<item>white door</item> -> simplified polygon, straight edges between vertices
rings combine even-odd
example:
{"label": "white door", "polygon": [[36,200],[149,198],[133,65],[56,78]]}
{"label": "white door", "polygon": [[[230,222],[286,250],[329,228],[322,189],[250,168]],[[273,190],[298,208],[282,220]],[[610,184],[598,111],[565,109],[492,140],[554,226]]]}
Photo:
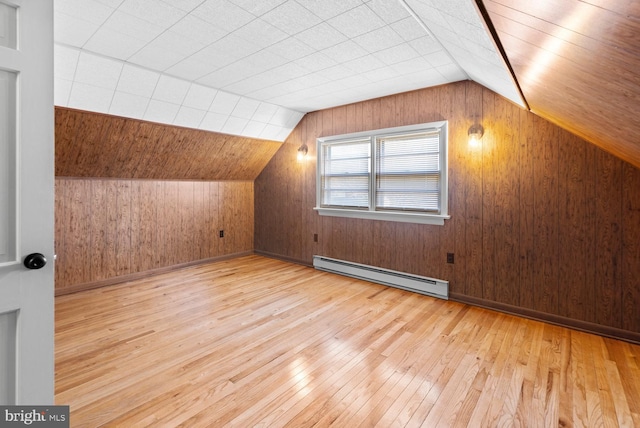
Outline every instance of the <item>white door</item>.
{"label": "white door", "polygon": [[[45,405],[54,404],[53,303],[53,214],[54,200],[53,177],[54,152],[53,133],[53,0],[0,0],[0,404]],[[31,253],[41,253],[48,261],[41,269],[27,269],[24,264],[25,257]],[[43,262],[36,256],[32,267],[37,267]]]}

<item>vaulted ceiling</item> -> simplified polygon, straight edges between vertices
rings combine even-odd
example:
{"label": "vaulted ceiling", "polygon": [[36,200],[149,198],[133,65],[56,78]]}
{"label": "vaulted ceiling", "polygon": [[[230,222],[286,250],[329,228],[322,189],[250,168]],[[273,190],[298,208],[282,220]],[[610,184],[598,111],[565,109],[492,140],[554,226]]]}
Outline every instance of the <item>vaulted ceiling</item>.
{"label": "vaulted ceiling", "polygon": [[284,141],[306,112],[431,86],[470,79],[640,167],[640,120],[635,112],[640,96],[638,69],[640,65],[640,5],[631,0],[326,0],[55,0],[55,103],[60,106],[264,140]]}

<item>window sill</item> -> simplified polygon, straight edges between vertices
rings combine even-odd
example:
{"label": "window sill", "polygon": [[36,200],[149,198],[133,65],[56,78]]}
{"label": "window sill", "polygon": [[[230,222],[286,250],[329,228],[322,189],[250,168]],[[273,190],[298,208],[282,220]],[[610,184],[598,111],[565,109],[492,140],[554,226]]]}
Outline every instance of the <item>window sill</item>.
{"label": "window sill", "polygon": [[316,207],[313,209],[323,216],[327,216],[365,219],[390,221],[412,223],[438,225],[444,225],[444,220],[449,219],[449,215],[427,214],[422,214],[407,212],[389,212],[371,211],[340,209]]}

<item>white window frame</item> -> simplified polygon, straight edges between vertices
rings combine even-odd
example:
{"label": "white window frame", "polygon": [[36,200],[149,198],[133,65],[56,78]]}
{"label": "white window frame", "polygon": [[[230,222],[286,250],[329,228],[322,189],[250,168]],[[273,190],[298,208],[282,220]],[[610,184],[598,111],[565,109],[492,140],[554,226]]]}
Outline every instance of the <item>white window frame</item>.
{"label": "white window frame", "polygon": [[[316,204],[314,208],[320,215],[327,216],[356,218],[391,221],[438,225],[444,225],[444,220],[449,219],[448,208],[448,121],[434,122],[354,133],[317,138],[316,197]],[[397,135],[437,131],[440,136],[440,208],[439,212],[385,210],[375,209],[376,173],[375,169],[376,137],[386,137],[396,134]],[[371,164],[369,178],[369,209],[352,209],[336,207],[322,207],[322,167],[323,157],[322,145],[328,143],[335,143],[353,140],[368,139],[371,145]]]}

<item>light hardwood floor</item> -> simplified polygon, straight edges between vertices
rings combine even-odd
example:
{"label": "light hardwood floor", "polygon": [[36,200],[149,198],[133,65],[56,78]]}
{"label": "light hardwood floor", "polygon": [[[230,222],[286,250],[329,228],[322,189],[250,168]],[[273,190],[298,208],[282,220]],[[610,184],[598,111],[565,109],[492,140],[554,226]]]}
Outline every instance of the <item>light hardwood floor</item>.
{"label": "light hardwood floor", "polygon": [[310,268],[258,256],[250,256],[198,266],[129,283],[56,297],[56,404],[70,404],[72,427],[122,426],[185,427],[277,427],[281,426],[396,427],[485,426],[561,427],[640,426],[640,346],[322,272]]}

